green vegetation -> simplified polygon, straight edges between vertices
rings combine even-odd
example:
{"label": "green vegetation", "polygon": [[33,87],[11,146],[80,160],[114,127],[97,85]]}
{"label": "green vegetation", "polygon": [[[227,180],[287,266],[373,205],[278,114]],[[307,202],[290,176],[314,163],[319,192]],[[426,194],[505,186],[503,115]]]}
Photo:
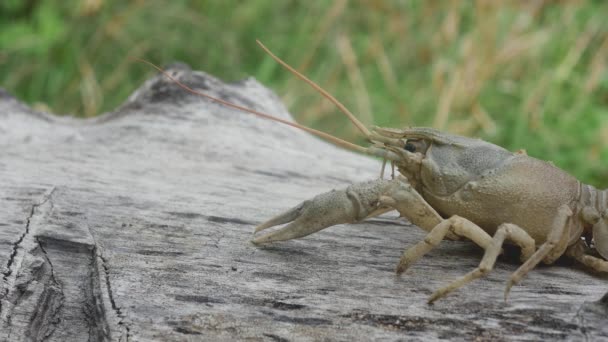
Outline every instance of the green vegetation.
{"label": "green vegetation", "polygon": [[409,1],[369,0],[355,2],[337,1],[215,1],[21,0],[3,0],[0,4],[0,85],[27,102],[52,111],[80,116],[91,116],[113,109],[154,72],[145,66],[128,61],[127,56],[143,57],[163,65],[179,60],[230,81],[252,75],[282,96],[298,121],[352,140],[357,139],[357,133],[332,106],[266,56],[254,43],[258,37],[278,55],[316,81],[341,100],[366,123],[393,127],[426,125],[468,136],[479,136],[513,150],[526,149],[528,154],[554,162],[586,182],[608,188],[608,1]]}

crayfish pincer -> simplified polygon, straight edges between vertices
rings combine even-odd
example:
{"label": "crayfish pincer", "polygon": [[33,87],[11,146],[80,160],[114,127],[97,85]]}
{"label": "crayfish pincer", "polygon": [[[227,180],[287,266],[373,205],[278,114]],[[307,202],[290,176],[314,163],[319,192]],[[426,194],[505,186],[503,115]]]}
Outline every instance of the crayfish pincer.
{"label": "crayfish pincer", "polygon": [[[595,271],[608,272],[608,190],[600,190],[580,182],[569,174],[550,163],[533,158],[521,152],[512,152],[488,142],[445,133],[429,128],[388,129],[375,127],[370,132],[342,104],[311,81],[291,68],[260,44],[273,58],[335,103],[363,133],[371,145],[362,148],[331,136],[330,140],[342,146],[390,161],[400,173],[389,180],[380,179],[352,185],[345,189],[321,194],[261,224],[255,229],[256,233],[280,224],[288,224],[272,232],[254,236],[253,243],[258,244],[299,238],[337,224],[361,221],[388,211],[396,210],[411,222],[428,232],[426,238],[404,252],[396,268],[397,274],[401,274],[444,239],[469,239],[484,249],[485,253],[478,267],[432,294],[429,303],[486,274],[492,269],[505,242],[520,246],[522,264],[509,278],[505,292],[505,301],[512,286],[517,283],[540,262],[550,264],[565,254]],[[309,132],[328,138],[314,130],[306,128]]]}

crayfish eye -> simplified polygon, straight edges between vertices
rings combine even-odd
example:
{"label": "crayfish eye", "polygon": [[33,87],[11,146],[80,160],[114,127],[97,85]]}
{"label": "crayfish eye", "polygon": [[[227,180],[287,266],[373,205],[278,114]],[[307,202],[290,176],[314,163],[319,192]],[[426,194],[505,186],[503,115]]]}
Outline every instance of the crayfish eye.
{"label": "crayfish eye", "polygon": [[412,153],[416,152],[416,147],[413,143],[408,141],[403,148],[407,151]]}

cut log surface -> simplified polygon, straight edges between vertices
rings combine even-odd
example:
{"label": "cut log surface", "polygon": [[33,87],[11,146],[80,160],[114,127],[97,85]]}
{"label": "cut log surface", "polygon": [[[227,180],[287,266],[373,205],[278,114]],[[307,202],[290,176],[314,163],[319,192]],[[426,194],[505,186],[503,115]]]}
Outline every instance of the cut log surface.
{"label": "cut log surface", "polygon": [[[380,162],[340,149],[300,131],[187,94],[164,77],[151,78],[117,110],[87,121],[36,112],[0,90],[0,341],[218,341],[489,340],[608,340],[608,296],[601,300],[608,287],[607,276],[592,274],[568,260],[549,266],[540,266],[512,290],[508,303],[502,300],[507,278],[518,266],[517,257],[500,257],[494,271],[430,306],[427,297],[435,290],[476,267],[484,252],[468,241],[445,241],[399,278],[393,271],[403,250],[424,238],[425,232],[390,214],[364,223],[335,226],[301,239],[258,247],[250,243],[255,225],[317,194],[379,177]],[[276,95],[252,79],[228,84],[179,64],[169,71],[188,85],[228,101],[292,120]]]}

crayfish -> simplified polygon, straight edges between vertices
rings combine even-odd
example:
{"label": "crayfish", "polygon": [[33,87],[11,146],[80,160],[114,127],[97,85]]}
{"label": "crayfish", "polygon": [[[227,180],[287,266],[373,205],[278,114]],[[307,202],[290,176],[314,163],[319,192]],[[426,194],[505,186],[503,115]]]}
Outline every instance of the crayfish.
{"label": "crayfish", "polygon": [[[540,262],[550,264],[565,254],[595,271],[608,272],[608,190],[600,190],[583,183],[551,163],[534,158],[521,151],[512,152],[486,141],[446,133],[431,128],[419,127],[400,129],[373,127],[370,131],[334,97],[281,60],[258,41],[259,45],[275,60],[310,85],[335,104],[361,132],[370,143],[370,147],[364,147],[342,140],[320,131],[227,102],[193,90],[156,67],[180,86],[193,93],[234,108],[305,130],[345,148],[380,158],[391,163],[399,173],[390,179],[378,179],[352,185],[342,190],[334,190],[314,197],[257,226],[252,241],[255,245],[300,238],[337,224],[358,222],[394,210],[414,224],[428,232],[424,240],[405,250],[396,268],[396,273],[401,274],[446,238],[451,240],[468,239],[484,249],[485,253],[478,267],[444,287],[434,292],[429,299],[429,304],[491,271],[505,242],[519,246],[522,264],[510,277],[506,285],[505,301],[512,286],[516,284]],[[260,235],[260,231],[282,224],[287,224],[280,229]]]}

